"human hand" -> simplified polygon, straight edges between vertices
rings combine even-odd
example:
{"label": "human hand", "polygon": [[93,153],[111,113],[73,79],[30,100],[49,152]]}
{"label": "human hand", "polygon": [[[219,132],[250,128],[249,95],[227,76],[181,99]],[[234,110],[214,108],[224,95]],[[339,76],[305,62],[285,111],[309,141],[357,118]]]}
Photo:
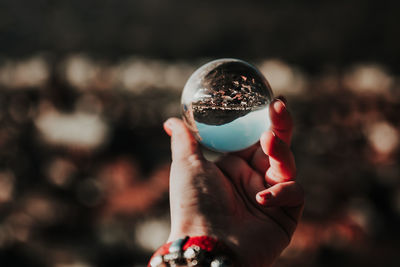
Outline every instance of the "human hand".
{"label": "human hand", "polygon": [[227,154],[215,163],[206,160],[201,153],[198,143],[181,120],[174,118],[167,120],[164,125],[164,129],[171,137],[172,161],[170,179],[171,230],[169,242],[187,236],[212,236],[222,241],[231,248],[243,266],[270,266],[288,244],[295,230],[303,209],[304,201],[304,194],[302,188],[295,182],[296,170],[294,159],[289,147],[291,139],[293,125],[291,117],[283,101],[276,99],[270,105],[271,130],[263,133],[259,143],[243,151]]}

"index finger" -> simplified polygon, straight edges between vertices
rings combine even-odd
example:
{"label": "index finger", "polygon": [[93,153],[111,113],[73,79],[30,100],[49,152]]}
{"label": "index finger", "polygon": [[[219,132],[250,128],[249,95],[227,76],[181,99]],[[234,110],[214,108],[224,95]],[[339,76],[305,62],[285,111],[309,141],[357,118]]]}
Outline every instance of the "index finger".
{"label": "index finger", "polygon": [[269,108],[271,124],[271,130],[283,141],[289,146],[290,146],[292,136],[293,128],[293,121],[291,116],[289,112],[286,107],[286,103],[282,100],[278,98],[271,103]]}

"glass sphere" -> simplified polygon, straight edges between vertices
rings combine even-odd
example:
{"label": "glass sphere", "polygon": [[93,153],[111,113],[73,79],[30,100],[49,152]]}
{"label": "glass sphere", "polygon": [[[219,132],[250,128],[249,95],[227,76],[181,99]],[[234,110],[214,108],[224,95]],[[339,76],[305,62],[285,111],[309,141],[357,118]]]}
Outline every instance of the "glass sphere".
{"label": "glass sphere", "polygon": [[236,59],[219,59],[205,64],[195,71],[188,80],[183,90],[181,100],[182,116],[187,126],[201,144],[212,150],[220,152],[229,152],[242,150],[249,147],[257,142],[263,132],[270,127],[268,108],[273,96],[271,88],[264,76],[253,66],[246,62]]}

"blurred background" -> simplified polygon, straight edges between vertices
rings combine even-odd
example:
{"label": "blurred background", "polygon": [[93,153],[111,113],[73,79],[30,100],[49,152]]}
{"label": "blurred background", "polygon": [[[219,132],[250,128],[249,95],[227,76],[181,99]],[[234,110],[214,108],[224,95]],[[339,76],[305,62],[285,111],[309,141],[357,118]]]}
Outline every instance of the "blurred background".
{"label": "blurred background", "polygon": [[251,62],[262,71],[270,82],[275,94],[287,96],[296,127],[292,146],[297,160],[298,178],[306,192],[306,205],[303,218],[290,246],[274,266],[398,266],[398,249],[400,245],[400,158],[399,145],[400,123],[400,41],[397,18],[400,5],[398,1],[364,1],[358,0],[336,1],[205,1],[153,0],[131,1],[91,0],[49,1],[0,0],[0,266],[83,267],[109,267],[145,266],[152,252],[166,240],[169,229],[168,178],[170,157],[168,136],[162,131],[162,122],[171,116],[180,116],[180,93],[189,75],[206,61],[223,57],[236,57]]}

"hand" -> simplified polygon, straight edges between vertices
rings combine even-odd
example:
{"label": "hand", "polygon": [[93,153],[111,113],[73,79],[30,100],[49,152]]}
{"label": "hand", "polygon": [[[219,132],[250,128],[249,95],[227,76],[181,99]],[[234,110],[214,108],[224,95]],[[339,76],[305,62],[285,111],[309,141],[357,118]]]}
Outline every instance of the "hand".
{"label": "hand", "polygon": [[164,129],[171,137],[172,161],[170,179],[171,230],[169,242],[188,235],[193,236],[206,235],[215,237],[224,242],[234,251],[243,266],[270,266],[288,244],[295,230],[303,209],[304,195],[302,188],[295,182],[296,170],[294,159],[289,147],[291,139],[293,125],[291,117],[284,104],[281,100],[275,99],[270,106],[271,130],[263,133],[259,143],[243,151],[227,154],[214,164],[203,157],[197,142],[181,120],[174,118],[167,120],[164,125]]}

